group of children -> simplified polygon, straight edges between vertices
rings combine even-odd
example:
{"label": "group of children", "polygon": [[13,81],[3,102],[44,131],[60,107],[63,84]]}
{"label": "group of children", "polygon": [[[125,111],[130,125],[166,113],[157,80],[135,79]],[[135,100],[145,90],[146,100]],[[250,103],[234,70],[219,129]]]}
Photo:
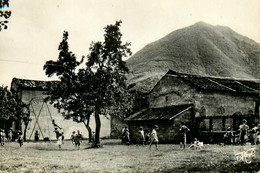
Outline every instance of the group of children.
{"label": "group of children", "polygon": [[[157,133],[159,127],[156,125],[155,124],[151,132],[145,135],[143,127],[141,126],[138,131],[138,138],[137,145],[143,145],[141,146],[148,145],[149,145],[149,147],[150,151],[152,146],[154,143],[157,151],[158,149],[158,145],[159,141]],[[190,130],[185,124],[184,122],[181,122],[181,125],[179,130],[180,134],[180,147],[182,148],[186,148],[186,147],[187,139],[187,132],[191,131]],[[122,131],[122,143],[130,144],[130,133],[128,127],[124,127]],[[192,148],[197,149],[199,149],[203,147],[203,142],[201,142],[195,138],[194,137],[193,143],[189,146],[187,148],[192,149]]]}
{"label": "group of children", "polygon": [[[80,145],[83,138],[82,135],[81,135],[79,130],[78,129],[77,133],[74,131],[72,132],[71,139],[73,145],[75,145],[75,148],[79,150],[80,149]],[[55,128],[55,130],[57,141],[58,148],[61,149],[62,144],[64,144],[64,133],[65,132],[61,131],[61,129]]]}
{"label": "group of children", "polygon": [[80,149],[80,145],[83,138],[78,129],[77,133],[74,131],[73,131],[71,136],[72,144],[76,146],[74,147],[79,150]]}
{"label": "group of children", "polygon": [[224,135],[224,144],[229,145],[234,144],[238,144],[245,145],[245,144],[248,140],[252,145],[256,145],[260,143],[260,124],[257,125],[257,126],[253,124],[251,130],[247,124],[247,121],[244,119],[242,124],[239,126],[238,133],[237,135],[234,134],[231,127],[228,127],[226,132]]}
{"label": "group of children", "polygon": [[22,144],[23,146],[23,139],[22,132],[19,130],[16,132],[14,134],[11,128],[6,135],[5,130],[1,129],[0,130],[0,145],[3,146],[5,145],[5,141],[10,142],[13,140],[16,140],[21,148]]}
{"label": "group of children", "polygon": [[[159,139],[158,141],[157,130],[160,128],[156,125],[155,125],[152,130],[151,133],[148,133],[145,135],[143,127],[141,126],[138,131],[138,141],[137,146],[138,144],[143,146],[147,144],[149,144],[149,149],[151,149],[152,144],[155,144],[156,148],[157,151],[158,149],[158,145]],[[128,128],[127,126],[123,128],[122,133],[122,143],[126,143],[126,144],[130,145],[130,133]]]}

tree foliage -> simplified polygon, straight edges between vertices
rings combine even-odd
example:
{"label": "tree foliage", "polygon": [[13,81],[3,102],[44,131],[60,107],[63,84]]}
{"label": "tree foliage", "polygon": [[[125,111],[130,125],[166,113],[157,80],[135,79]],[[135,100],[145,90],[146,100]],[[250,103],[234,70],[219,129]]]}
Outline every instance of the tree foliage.
{"label": "tree foliage", "polygon": [[122,59],[127,56],[131,55],[130,47],[130,43],[122,44],[121,39],[122,35],[119,28],[122,22],[118,21],[113,25],[109,25],[105,27],[104,41],[92,42],[92,43],[89,49],[90,53],[86,57],[85,66],[77,70],[77,68],[84,62],[84,55],[80,61],[77,61],[75,56],[69,49],[68,42],[68,32],[65,31],[63,35],[63,39],[59,47],[59,56],[57,61],[47,61],[44,66],[45,74],[50,77],[55,74],[59,77],[60,81],[54,85],[50,86],[48,94],[50,95],[48,98],[67,120],[71,118],[75,121],[89,122],[89,116],[93,113],[95,114],[96,128],[95,144],[97,145],[101,142],[99,141],[101,124],[100,119],[100,115],[123,116],[132,108],[132,95],[127,91],[127,87],[125,83],[126,78],[125,75],[128,71],[126,64]]}
{"label": "tree foliage", "polygon": [[17,94],[15,93],[10,92],[7,87],[8,86],[1,86],[0,89],[0,118],[6,120],[15,120],[19,119],[23,120],[27,118],[30,115],[28,115],[26,110],[29,109],[28,106],[19,99]]}
{"label": "tree foliage", "polygon": [[9,19],[11,15],[11,11],[9,10],[3,10],[1,9],[8,8],[9,8],[9,0],[0,0],[0,18],[4,18],[4,20],[0,20],[0,32],[2,29],[6,29],[8,28],[7,23],[10,22],[6,19]]}

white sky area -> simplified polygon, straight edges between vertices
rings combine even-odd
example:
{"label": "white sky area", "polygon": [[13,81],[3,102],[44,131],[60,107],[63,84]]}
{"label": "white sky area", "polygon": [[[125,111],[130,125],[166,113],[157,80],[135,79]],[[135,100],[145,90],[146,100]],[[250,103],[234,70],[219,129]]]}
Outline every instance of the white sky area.
{"label": "white sky area", "polygon": [[62,39],[64,29],[69,32],[69,42],[70,50],[75,53],[79,60],[82,55],[87,55],[91,41],[103,41],[104,27],[109,24],[113,24],[118,20],[122,20],[121,31],[123,35],[123,42],[131,42],[131,49],[134,54],[146,45],[165,36],[176,29],[180,29],[201,21],[214,25],[223,25],[229,27],[238,33],[248,37],[259,43],[260,41],[260,0],[148,0],[10,0],[10,5],[9,10],[13,11],[9,20],[8,29],[0,31],[0,85],[5,85],[10,86],[13,77],[37,80],[52,80],[56,77],[47,78],[43,70],[44,63],[48,60],[56,60],[58,57],[58,46]]}

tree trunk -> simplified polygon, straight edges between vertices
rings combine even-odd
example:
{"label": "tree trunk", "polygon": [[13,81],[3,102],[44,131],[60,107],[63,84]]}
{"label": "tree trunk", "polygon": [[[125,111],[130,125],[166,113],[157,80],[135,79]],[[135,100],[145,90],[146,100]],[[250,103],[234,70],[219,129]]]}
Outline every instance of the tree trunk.
{"label": "tree trunk", "polygon": [[89,125],[90,119],[90,115],[87,119],[87,125],[84,120],[83,122],[88,131],[89,135],[89,143],[93,142],[92,141],[92,131]]}
{"label": "tree trunk", "polygon": [[97,108],[95,111],[95,117],[96,127],[95,136],[95,140],[94,147],[100,147],[100,135],[101,123],[100,118],[99,111]]}
{"label": "tree trunk", "polygon": [[23,140],[26,141],[26,135],[27,129],[29,122],[26,122],[25,125],[23,136]]}

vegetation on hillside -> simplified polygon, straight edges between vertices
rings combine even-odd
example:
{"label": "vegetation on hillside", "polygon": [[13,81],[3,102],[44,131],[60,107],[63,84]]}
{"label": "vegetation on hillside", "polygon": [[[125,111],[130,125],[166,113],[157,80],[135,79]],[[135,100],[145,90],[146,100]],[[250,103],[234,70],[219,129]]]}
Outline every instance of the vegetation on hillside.
{"label": "vegetation on hillside", "polygon": [[229,77],[249,79],[254,79],[259,78],[259,71],[260,49],[259,44],[250,39],[240,35],[227,27],[219,26],[214,26],[201,22],[199,22],[191,26],[173,32],[161,39],[149,44],[127,60],[127,64],[130,70],[130,74],[128,76],[128,84],[136,83],[136,89],[147,93],[156,83],[160,78],[163,75],[170,69],[178,72],[194,74],[205,76],[214,76]]}

